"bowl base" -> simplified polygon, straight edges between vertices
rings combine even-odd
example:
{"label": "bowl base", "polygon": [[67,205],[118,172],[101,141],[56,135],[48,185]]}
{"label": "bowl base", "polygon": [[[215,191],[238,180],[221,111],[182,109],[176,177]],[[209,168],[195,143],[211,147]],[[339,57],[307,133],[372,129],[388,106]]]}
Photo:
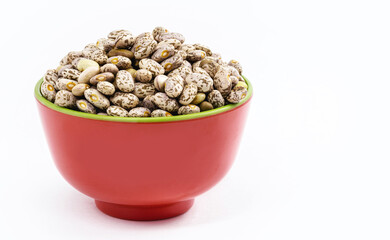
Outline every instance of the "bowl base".
{"label": "bowl base", "polygon": [[188,211],[192,206],[194,202],[194,199],[184,201],[161,205],[122,205],[113,203],[109,203],[97,200],[94,201],[98,209],[104,213],[110,216],[117,218],[128,220],[144,221],[159,220],[178,216]]}

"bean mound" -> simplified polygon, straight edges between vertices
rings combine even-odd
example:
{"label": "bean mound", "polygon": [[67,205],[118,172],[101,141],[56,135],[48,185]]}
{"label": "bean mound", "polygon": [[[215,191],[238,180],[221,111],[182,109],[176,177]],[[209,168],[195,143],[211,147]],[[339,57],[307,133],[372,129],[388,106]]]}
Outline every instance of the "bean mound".
{"label": "bean mound", "polygon": [[135,37],[132,33],[126,30],[118,30],[110,32],[106,38],[98,39],[97,44],[89,44],[81,51],[71,51],[60,62],[60,66],[55,69],[51,69],[46,72],[41,88],[42,95],[48,100],[59,106],[93,114],[126,117],[165,117],[195,113],[221,107],[230,103],[238,103],[246,96],[248,87],[241,75],[242,68],[239,62],[235,60],[224,62],[220,54],[212,52],[210,48],[202,44],[184,44],[185,39],[182,34],[169,31],[162,27],[157,27],[151,32],[145,32]]}

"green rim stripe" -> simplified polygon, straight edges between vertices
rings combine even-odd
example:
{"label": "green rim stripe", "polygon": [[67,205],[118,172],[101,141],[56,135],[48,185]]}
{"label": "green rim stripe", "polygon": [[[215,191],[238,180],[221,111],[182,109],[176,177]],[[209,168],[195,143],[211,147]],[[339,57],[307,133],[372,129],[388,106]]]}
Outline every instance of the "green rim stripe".
{"label": "green rim stripe", "polygon": [[181,115],[169,117],[144,117],[146,118],[138,117],[118,117],[101,115],[86,113],[66,108],[60,107],[49,101],[42,96],[40,91],[40,87],[43,81],[42,77],[36,84],[34,93],[37,100],[47,107],[59,112],[70,115],[85,118],[97,120],[109,121],[124,122],[137,122],[141,123],[156,122],[167,122],[187,120],[205,117],[210,116],[224,112],[228,111],[241,105],[245,103],[252,95],[252,86],[250,82],[243,76],[248,86],[248,92],[245,98],[236,104],[229,104],[219,108],[214,109],[207,111],[185,115]]}

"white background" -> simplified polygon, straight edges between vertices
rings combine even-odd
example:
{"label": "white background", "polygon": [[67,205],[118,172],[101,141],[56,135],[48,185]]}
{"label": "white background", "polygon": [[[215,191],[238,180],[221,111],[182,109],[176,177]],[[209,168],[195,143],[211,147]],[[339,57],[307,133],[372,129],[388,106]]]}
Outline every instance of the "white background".
{"label": "white background", "polygon": [[[1,41],[1,57],[0,192],[0,239],[275,239],[390,239],[390,136],[390,83],[390,8],[387,1],[219,1],[124,1],[11,1],[0,7]],[[194,207],[186,214],[176,218],[154,222],[134,222],[115,219],[102,214],[95,208],[92,200],[78,192],[65,182],[54,166],[44,136],[33,95],[33,87],[47,69],[56,67],[63,55],[72,50],[80,50],[87,44],[115,29],[127,29],[136,34],[150,30],[159,25],[183,34],[189,43],[201,42],[220,52],[225,60],[236,59],[242,63],[245,74],[254,85],[254,95],[248,122],[234,166],[226,177],[213,189],[197,198]]]}

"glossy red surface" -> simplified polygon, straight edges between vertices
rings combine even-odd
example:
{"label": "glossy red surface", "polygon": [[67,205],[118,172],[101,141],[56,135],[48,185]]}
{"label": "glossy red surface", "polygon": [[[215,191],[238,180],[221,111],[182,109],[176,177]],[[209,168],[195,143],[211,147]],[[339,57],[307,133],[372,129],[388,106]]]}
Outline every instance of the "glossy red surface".
{"label": "glossy red surface", "polygon": [[126,219],[141,220],[153,220],[176,216],[185,212],[191,207],[195,197],[206,191],[220,181],[230,168],[236,156],[248,111],[250,100],[229,111],[206,117],[181,121],[148,123],[116,122],[97,120],[68,115],[49,108],[37,101],[40,115],[52,156],[58,169],[64,178],[76,189],[96,200],[97,207],[105,213],[112,216]]}
{"label": "glossy red surface", "polygon": [[164,219],[174,217],[182,214],[188,211],[192,206],[194,202],[194,198],[189,200],[161,205],[146,205],[142,206],[136,205],[123,205],[111,203],[102,202],[102,201],[95,200],[96,205],[102,212],[115,217],[123,219],[130,220],[146,221]]}

